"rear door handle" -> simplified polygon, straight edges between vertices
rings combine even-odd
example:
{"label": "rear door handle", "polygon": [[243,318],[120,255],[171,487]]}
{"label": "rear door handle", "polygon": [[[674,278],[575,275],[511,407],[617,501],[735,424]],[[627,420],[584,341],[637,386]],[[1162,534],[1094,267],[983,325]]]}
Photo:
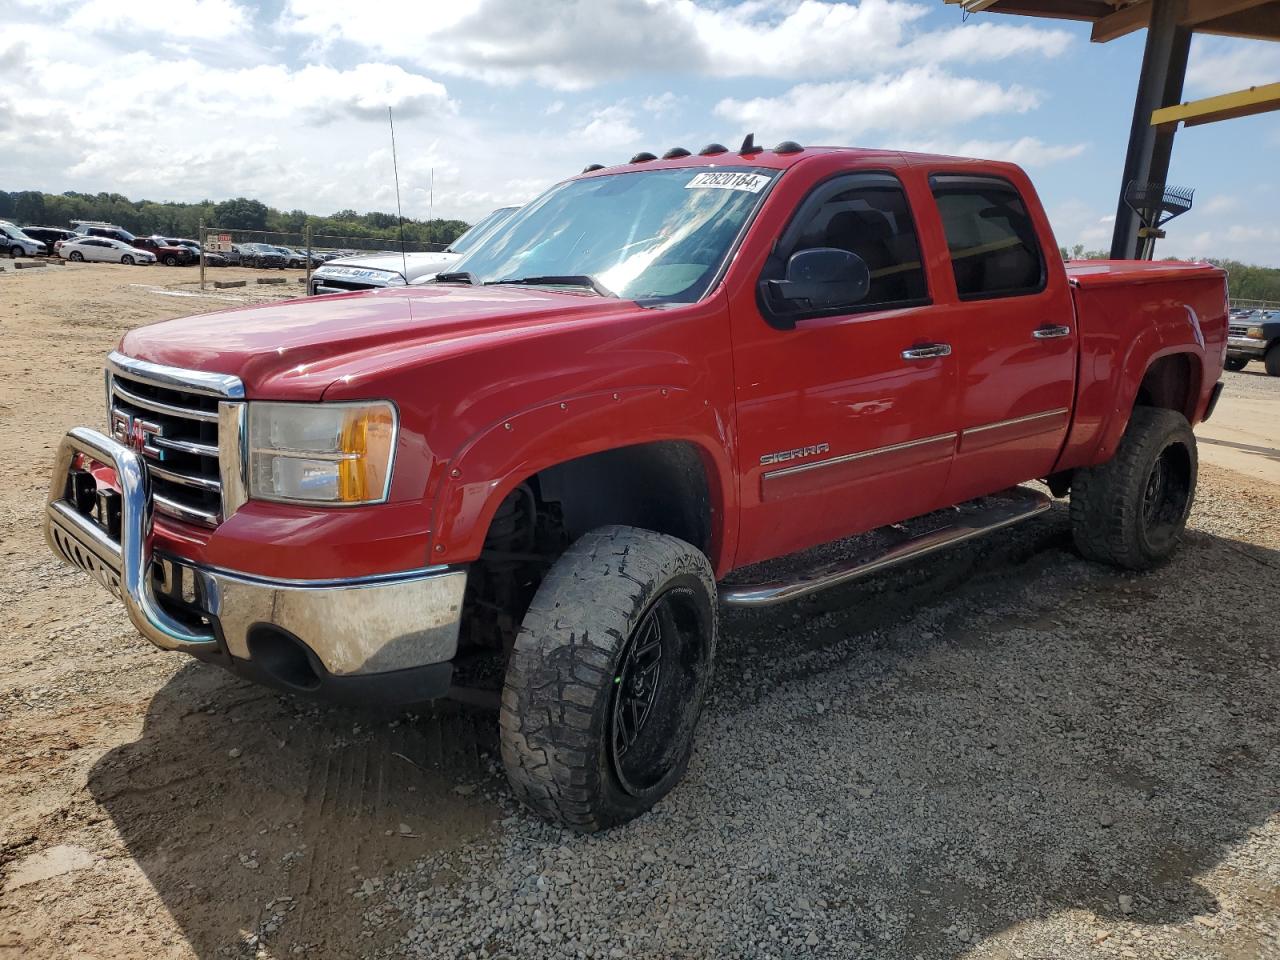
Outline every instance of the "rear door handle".
{"label": "rear door handle", "polygon": [[1048,325],[1037,328],[1033,332],[1033,338],[1040,340],[1047,340],[1068,337],[1071,333],[1071,327],[1064,325]]}
{"label": "rear door handle", "polygon": [[916,346],[902,351],[901,355],[903,359],[911,361],[939,358],[949,356],[952,351],[951,345],[943,343],[933,343]]}

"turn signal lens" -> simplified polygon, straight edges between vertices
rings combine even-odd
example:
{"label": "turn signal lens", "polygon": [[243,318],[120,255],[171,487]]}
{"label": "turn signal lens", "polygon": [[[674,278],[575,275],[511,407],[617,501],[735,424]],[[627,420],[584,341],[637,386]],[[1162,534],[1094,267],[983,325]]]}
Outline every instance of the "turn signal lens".
{"label": "turn signal lens", "polygon": [[369,504],[385,501],[389,490],[398,423],[396,409],[390,402],[383,401],[366,403],[311,404],[256,402],[249,405],[249,491],[252,498],[275,501],[341,505]]}

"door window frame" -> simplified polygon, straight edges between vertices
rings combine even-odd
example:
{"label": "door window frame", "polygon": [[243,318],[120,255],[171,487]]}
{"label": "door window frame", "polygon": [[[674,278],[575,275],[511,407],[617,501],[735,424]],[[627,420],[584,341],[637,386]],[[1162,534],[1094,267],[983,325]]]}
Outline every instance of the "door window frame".
{"label": "door window frame", "polygon": [[[1038,296],[1047,290],[1049,283],[1049,268],[1040,234],[1032,216],[1032,209],[1024,195],[1012,181],[1005,177],[990,173],[956,172],[936,169],[928,174],[929,193],[936,213],[957,298],[962,303]],[[968,182],[977,185],[997,185],[1008,189],[1019,201],[1031,226],[1040,265],[1040,276],[1038,286],[1005,292],[961,293],[955,278],[955,264],[936,192],[939,179],[952,184]]]}
{"label": "door window frame", "polygon": [[[915,308],[932,305],[934,301],[917,217],[906,185],[896,173],[887,169],[866,169],[836,172],[815,184],[799,203],[776,240],[756,280],[756,298],[758,308],[768,324],[778,329],[789,330],[800,320]],[[767,281],[783,279],[787,262],[803,229],[822,206],[837,195],[853,190],[866,181],[891,182],[901,193],[908,223],[914,236],[925,293],[923,297],[898,301],[848,305],[824,309],[783,312],[775,310],[764,292]]]}

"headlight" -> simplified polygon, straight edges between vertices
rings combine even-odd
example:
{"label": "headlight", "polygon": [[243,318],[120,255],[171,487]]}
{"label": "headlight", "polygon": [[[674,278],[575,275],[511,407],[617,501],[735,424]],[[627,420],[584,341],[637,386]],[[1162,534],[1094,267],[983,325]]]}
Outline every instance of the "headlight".
{"label": "headlight", "polygon": [[388,494],[398,422],[396,408],[388,401],[351,403],[306,403],[250,402],[248,411],[249,497],[269,501],[348,505],[384,502]]}
{"label": "headlight", "polygon": [[1247,337],[1255,339],[1264,339],[1264,332],[1262,326],[1249,326],[1246,332]]}

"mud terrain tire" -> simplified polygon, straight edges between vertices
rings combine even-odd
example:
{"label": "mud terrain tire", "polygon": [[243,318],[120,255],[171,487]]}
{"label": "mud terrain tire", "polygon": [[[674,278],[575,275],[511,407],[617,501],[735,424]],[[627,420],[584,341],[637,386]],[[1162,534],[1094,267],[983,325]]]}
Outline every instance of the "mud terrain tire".
{"label": "mud terrain tire", "polygon": [[676,538],[633,527],[611,526],[593,530],[568,547],[542,582],[523,621],[507,667],[500,716],[502,757],[510,784],[517,797],[537,814],[583,833],[601,830],[639,816],[672,789],[683,775],[691,755],[693,735],[711,677],[716,641],[717,619],[714,578],[708,560],[696,547]]}
{"label": "mud terrain tire", "polygon": [[1132,570],[1148,569],[1167,559],[1176,550],[1194,499],[1198,467],[1196,440],[1185,417],[1174,410],[1137,406],[1114,457],[1104,465],[1078,470],[1073,478],[1070,511],[1074,542],[1085,558]]}

